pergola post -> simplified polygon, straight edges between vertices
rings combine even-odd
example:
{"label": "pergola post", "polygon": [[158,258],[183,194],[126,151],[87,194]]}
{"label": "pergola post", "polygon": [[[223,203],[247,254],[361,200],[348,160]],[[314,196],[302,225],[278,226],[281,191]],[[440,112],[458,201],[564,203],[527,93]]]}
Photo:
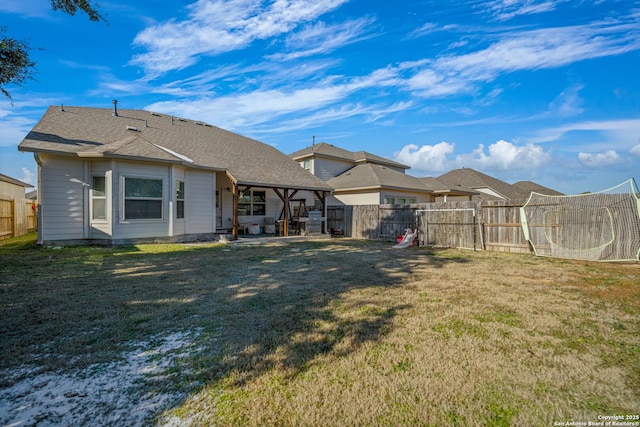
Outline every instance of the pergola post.
{"label": "pergola post", "polygon": [[232,192],[233,196],[232,211],[232,230],[233,240],[237,240],[239,237],[239,225],[238,206],[239,198],[238,191],[238,187],[237,183],[232,183]]}
{"label": "pergola post", "polygon": [[290,206],[289,190],[285,188],[283,192],[284,210],[284,236],[287,237],[289,236],[289,212]]}

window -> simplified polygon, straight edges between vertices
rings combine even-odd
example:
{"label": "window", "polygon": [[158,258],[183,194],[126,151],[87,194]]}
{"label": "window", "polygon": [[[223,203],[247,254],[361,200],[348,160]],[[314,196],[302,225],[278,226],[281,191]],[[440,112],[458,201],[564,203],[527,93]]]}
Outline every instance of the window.
{"label": "window", "polygon": [[243,216],[264,216],[266,213],[266,191],[256,191],[252,190],[248,192],[241,193],[238,202],[238,215]]}
{"label": "window", "polygon": [[176,181],[176,218],[180,219],[184,217],[184,208],[185,198],[184,194],[185,185],[184,181]]}
{"label": "window", "polygon": [[106,220],[106,181],[104,176],[94,176],[92,180],[91,196],[92,210],[92,220]]}
{"label": "window", "polygon": [[398,204],[401,205],[406,205],[406,198],[399,198],[398,200]]}
{"label": "window", "polygon": [[152,179],[134,178],[126,177],[124,184],[125,189],[124,194],[125,198],[124,203],[124,219],[162,219],[162,210],[163,202],[162,198],[163,190],[163,182],[159,179]]}
{"label": "window", "polygon": [[310,172],[311,170],[311,160],[309,159],[303,161],[303,168],[308,171]]}
{"label": "window", "polygon": [[409,204],[416,204],[416,198],[409,198],[408,201]]}
{"label": "window", "polygon": [[393,197],[385,197],[385,204],[394,205],[395,203],[395,198]]}

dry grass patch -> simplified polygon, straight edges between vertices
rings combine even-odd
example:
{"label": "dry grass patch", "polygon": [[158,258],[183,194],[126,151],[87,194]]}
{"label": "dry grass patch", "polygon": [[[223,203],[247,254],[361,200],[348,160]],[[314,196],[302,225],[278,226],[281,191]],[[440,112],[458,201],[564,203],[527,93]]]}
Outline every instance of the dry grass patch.
{"label": "dry grass patch", "polygon": [[[144,417],[158,424],[229,425],[552,425],[554,421],[597,421],[597,415],[640,413],[640,267],[636,264],[600,264],[485,252],[422,249],[394,250],[386,243],[337,239],[328,241],[250,245],[150,245],[113,249],[85,248],[41,249],[28,242],[0,246],[1,301],[0,336],[0,409],[15,409],[2,400],[14,398],[12,385],[41,375],[59,374],[81,377],[92,369],[122,361],[134,351],[149,355],[157,368],[127,388],[130,404],[139,407],[150,394],[163,395],[164,413],[157,404]],[[119,425],[128,418],[121,408],[104,409],[102,424]],[[165,351],[168,336],[180,333],[182,347]],[[77,405],[73,411],[86,414],[97,410]],[[15,410],[0,422],[20,420]]]}

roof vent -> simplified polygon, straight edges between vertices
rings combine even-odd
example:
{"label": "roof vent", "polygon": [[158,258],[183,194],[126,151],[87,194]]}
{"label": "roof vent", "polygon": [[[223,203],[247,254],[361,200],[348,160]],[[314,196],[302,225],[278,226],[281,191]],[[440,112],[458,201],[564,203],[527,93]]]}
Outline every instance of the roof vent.
{"label": "roof vent", "polygon": [[64,112],[65,110],[64,111],[64,106],[65,105],[61,104],[60,109],[59,111]]}
{"label": "roof vent", "polygon": [[137,128],[136,127],[127,125],[126,128],[127,130],[132,131],[139,132],[141,131]]}
{"label": "roof vent", "polygon": [[152,112],[151,115],[158,117],[162,117],[160,114]]}
{"label": "roof vent", "polygon": [[112,99],[112,102],[114,106],[113,116],[116,117],[118,116],[117,107],[117,105],[118,101],[114,99],[113,101]]}

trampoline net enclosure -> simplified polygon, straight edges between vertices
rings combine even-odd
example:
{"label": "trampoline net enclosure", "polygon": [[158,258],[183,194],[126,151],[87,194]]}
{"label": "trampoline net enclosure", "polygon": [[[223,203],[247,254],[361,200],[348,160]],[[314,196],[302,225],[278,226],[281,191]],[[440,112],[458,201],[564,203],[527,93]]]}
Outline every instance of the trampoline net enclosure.
{"label": "trampoline net enclosure", "polygon": [[635,180],[631,179],[605,191],[569,196],[554,196],[532,193],[527,202],[521,209],[521,220],[524,233],[535,255],[587,260],[616,261],[638,261],[640,256],[640,200]]}

